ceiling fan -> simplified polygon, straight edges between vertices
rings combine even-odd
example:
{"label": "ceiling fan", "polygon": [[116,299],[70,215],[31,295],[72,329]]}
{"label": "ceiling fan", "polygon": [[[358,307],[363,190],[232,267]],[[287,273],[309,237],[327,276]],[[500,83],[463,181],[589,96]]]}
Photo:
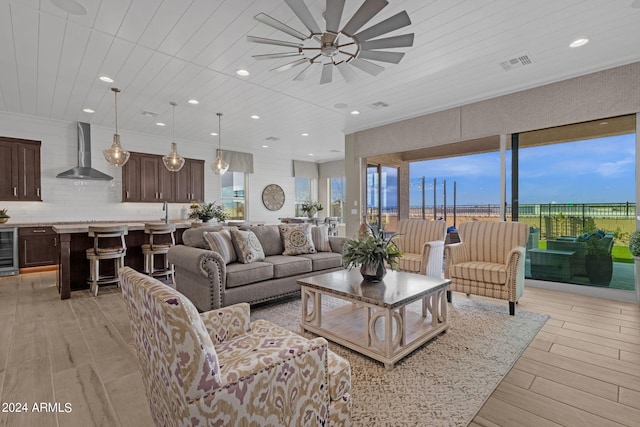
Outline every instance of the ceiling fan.
{"label": "ceiling fan", "polygon": [[264,13],[257,14],[254,19],[299,40],[294,42],[251,36],[246,36],[249,42],[292,48],[293,51],[252,56],[257,60],[300,57],[292,62],[274,68],[270,71],[282,72],[304,64],[305,68],[292,79],[298,81],[305,79],[314,69],[322,67],[320,84],[331,83],[334,65],[347,83],[357,80],[357,76],[352,66],[374,76],[383,71],[384,67],[370,61],[377,61],[398,64],[405,54],[401,52],[380,50],[390,48],[409,47],[413,45],[414,33],[382,38],[377,37],[412,24],[406,10],[363,30],[358,31],[390,3],[386,0],[366,0],[344,26],[340,29],[345,0],[326,0],[326,8],[324,14],[326,29],[322,31],[308,9],[303,0],[284,0],[289,7],[311,34],[303,33]]}

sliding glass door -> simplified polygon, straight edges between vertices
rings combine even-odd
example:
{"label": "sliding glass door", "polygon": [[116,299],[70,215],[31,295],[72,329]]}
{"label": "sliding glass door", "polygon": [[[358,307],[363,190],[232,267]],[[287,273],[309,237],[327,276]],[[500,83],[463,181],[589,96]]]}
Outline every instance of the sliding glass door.
{"label": "sliding glass door", "polygon": [[398,168],[379,165],[368,165],[367,170],[367,202],[366,220],[374,229],[390,233],[396,230],[398,214]]}

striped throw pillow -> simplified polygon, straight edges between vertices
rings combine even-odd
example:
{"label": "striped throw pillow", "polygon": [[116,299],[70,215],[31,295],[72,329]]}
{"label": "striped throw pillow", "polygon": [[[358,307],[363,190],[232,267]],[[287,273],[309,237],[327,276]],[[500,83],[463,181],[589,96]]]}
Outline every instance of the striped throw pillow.
{"label": "striped throw pillow", "polygon": [[319,226],[313,226],[311,229],[312,238],[315,248],[319,252],[331,252],[331,247],[329,241],[329,234],[328,236],[329,226],[327,225],[321,225]]}
{"label": "striped throw pillow", "polygon": [[225,262],[227,264],[237,261],[237,257],[231,237],[229,230],[223,229],[223,230],[212,232],[204,232],[203,237],[208,244],[211,250],[219,253]]}

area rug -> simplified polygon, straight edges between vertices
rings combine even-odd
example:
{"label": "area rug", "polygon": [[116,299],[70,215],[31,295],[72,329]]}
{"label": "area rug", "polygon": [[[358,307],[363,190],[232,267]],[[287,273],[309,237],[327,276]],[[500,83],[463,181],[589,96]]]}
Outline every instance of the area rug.
{"label": "area rug", "polygon": [[[329,341],[330,348],[351,362],[352,376],[353,426],[467,426],[489,396],[544,324],[548,316],[516,309],[516,316],[509,316],[507,306],[476,301],[462,296],[454,296],[453,303],[448,305],[449,315],[449,330],[418,349],[398,363],[392,371],[386,370],[382,364]],[[300,334],[301,302],[298,297],[284,302],[252,307],[251,318],[268,320]],[[419,312],[420,304],[415,302],[407,308]],[[330,299],[324,304],[339,305],[340,300]],[[303,335],[312,338],[314,334],[307,332]]]}

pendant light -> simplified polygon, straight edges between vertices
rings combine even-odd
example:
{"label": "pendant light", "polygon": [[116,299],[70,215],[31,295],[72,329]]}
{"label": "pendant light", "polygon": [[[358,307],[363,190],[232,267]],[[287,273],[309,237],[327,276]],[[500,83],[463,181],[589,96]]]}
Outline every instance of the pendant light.
{"label": "pendant light", "polygon": [[102,151],[105,157],[105,158],[111,165],[120,167],[124,165],[129,159],[130,153],[122,148],[120,144],[120,135],[118,134],[117,119],[117,94],[121,91],[117,88],[110,88],[114,92],[115,98],[115,132],[113,138],[113,143],[111,147]]}
{"label": "pendant light", "polygon": [[170,104],[173,108],[172,117],[172,138],[171,149],[169,153],[162,158],[164,164],[167,169],[172,172],[178,172],[183,167],[185,163],[185,159],[178,154],[177,149],[177,145],[175,142],[175,107],[178,105],[174,102],[170,102]]}
{"label": "pendant light", "polygon": [[222,156],[221,141],[221,119],[222,113],[217,113],[219,124],[218,136],[219,138],[219,147],[216,151],[216,159],[211,166],[212,169],[216,175],[224,175],[229,168],[229,164],[224,160]]}

